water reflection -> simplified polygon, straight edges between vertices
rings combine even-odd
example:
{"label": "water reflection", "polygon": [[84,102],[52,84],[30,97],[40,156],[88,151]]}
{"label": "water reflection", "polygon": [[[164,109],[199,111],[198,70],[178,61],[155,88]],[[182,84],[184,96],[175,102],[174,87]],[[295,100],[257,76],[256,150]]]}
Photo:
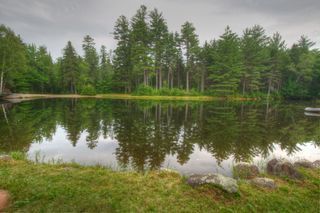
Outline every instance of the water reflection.
{"label": "water reflection", "polygon": [[[219,165],[226,166],[230,164],[231,159],[237,161],[246,161],[254,159],[258,156],[265,157],[278,150],[284,150],[287,155],[297,153],[306,142],[312,145],[318,154],[320,142],[320,119],[316,117],[308,117],[303,114],[304,105],[292,103],[269,105],[248,103],[212,102],[169,102],[139,101],[78,99],[54,100],[39,100],[14,104],[7,104],[1,105],[2,111],[0,115],[0,151],[5,152],[20,150],[33,154],[38,150],[42,151],[47,157],[53,157],[68,161],[74,159],[78,162],[85,164],[99,163],[124,167],[131,167],[137,170],[156,169],[162,166],[172,166],[182,171],[187,168],[191,172],[206,168],[219,169]],[[309,155],[310,151],[303,153]]]}

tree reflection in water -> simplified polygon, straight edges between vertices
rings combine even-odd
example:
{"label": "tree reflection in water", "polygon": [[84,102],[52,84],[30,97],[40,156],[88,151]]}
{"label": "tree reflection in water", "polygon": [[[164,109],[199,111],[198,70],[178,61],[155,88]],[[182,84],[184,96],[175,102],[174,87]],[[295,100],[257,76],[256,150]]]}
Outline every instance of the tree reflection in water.
{"label": "tree reflection in water", "polygon": [[312,141],[316,146],[320,146],[320,120],[315,117],[307,117],[303,115],[304,105],[293,103],[261,104],[237,102],[189,102],[110,100],[80,99],[72,99],[60,100],[55,99],[51,100],[38,100],[14,104],[1,104],[2,112],[0,116],[0,152],[18,151],[27,151],[32,143],[40,143],[44,140],[51,140],[59,125],[63,127],[67,133],[67,138],[73,146],[76,146],[82,134],[86,133],[86,141],[88,149],[94,149],[100,143],[104,142],[101,138],[113,137],[118,143],[115,153],[120,165],[133,167],[138,170],[156,169],[161,166],[167,155],[175,155],[179,164],[186,164],[194,150],[195,145],[211,154],[219,163],[231,156],[237,161],[247,161],[260,154],[266,156],[274,150],[276,143],[289,154],[296,152],[299,144]]}

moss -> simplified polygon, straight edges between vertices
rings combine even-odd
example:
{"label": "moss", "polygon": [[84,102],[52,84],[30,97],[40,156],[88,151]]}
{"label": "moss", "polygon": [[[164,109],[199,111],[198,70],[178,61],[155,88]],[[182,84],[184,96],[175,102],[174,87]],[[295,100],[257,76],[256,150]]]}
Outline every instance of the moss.
{"label": "moss", "polygon": [[80,212],[198,212],[298,212],[317,212],[319,208],[319,170],[302,170],[306,178],[302,181],[295,181],[287,182],[286,180],[273,177],[279,186],[276,190],[261,189],[253,186],[244,181],[239,181],[240,192],[236,194],[229,194],[213,186],[207,185],[196,188],[191,187],[185,183],[185,178],[174,172],[166,171],[156,171],[144,173],[130,172],[117,172],[101,167],[85,167],[74,164],[38,164],[23,160],[19,156],[18,160],[6,161],[0,161],[0,188],[10,191],[12,201],[8,211],[13,212],[17,211],[28,212]]}

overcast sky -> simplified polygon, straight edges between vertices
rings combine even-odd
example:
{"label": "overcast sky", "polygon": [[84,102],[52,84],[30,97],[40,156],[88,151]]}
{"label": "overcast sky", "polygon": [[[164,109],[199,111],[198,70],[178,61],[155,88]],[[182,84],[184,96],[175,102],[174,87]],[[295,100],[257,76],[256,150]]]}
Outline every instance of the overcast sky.
{"label": "overcast sky", "polygon": [[109,49],[115,48],[115,42],[112,37],[113,26],[117,18],[121,15],[131,18],[142,3],[150,10],[155,7],[162,11],[171,31],[179,31],[182,24],[186,21],[194,23],[201,42],[219,37],[228,24],[233,30],[241,35],[244,28],[259,24],[265,28],[269,36],[278,30],[290,47],[302,34],[307,36],[317,43],[316,47],[320,47],[320,0],[0,0],[0,23],[7,25],[23,38],[25,42],[40,45],[46,45],[54,58],[61,56],[61,51],[68,40],[72,41],[77,50],[81,54],[81,45],[84,35],[90,34],[95,40],[97,47],[103,44]]}

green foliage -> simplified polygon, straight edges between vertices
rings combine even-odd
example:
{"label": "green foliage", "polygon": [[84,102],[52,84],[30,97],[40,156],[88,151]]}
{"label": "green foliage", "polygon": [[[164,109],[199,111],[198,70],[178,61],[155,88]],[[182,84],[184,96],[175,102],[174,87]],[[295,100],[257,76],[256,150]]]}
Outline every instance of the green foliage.
{"label": "green foliage", "polygon": [[188,92],[184,90],[176,88],[170,89],[166,87],[164,87],[160,89],[157,90],[149,86],[141,85],[134,91],[133,95],[154,96],[201,96],[202,94],[194,89],[192,89]]}
{"label": "green foliage", "polygon": [[14,151],[16,152],[11,152],[10,155],[14,160],[26,160],[27,158],[27,157],[26,153],[18,151]]}
{"label": "green foliage", "polygon": [[96,91],[94,87],[91,85],[87,85],[83,87],[80,94],[83,95],[95,96],[96,95]]}
{"label": "green foliage", "polygon": [[71,93],[77,93],[77,86],[79,81],[80,73],[80,61],[76,52],[70,41],[68,41],[67,45],[64,49],[64,52],[63,57],[61,63],[61,76],[62,80],[65,90]]}
{"label": "green foliage", "polygon": [[[228,26],[219,39],[205,42],[203,46],[199,46],[199,41],[195,26],[187,20],[181,27],[180,32],[170,32],[163,14],[155,8],[149,11],[143,4],[129,20],[124,16],[120,16],[116,21],[113,34],[116,44],[115,50],[109,53],[103,44],[98,54],[96,49],[94,39],[87,34],[83,40],[83,56],[79,56],[69,41],[63,51],[63,56],[53,61],[45,46],[26,45],[10,28],[0,25],[0,93],[6,90],[17,92],[36,93],[79,93],[90,83],[98,93],[131,93],[139,89],[141,84],[148,85],[158,91],[149,93],[160,95],[165,94],[196,94],[192,89],[198,92],[218,96],[236,96],[240,95],[244,97],[267,94],[268,98],[281,95],[287,98],[311,98],[315,99],[320,97],[320,55],[318,49],[311,49],[315,43],[303,35],[291,48],[287,48],[285,42],[279,33],[274,33],[270,38],[266,35],[265,31],[261,26],[257,25],[245,29],[242,36],[237,35]],[[186,93],[179,91],[184,89]]]}
{"label": "green foliage", "polygon": [[156,89],[155,91],[152,87],[143,85],[139,85],[137,89],[135,90],[133,94],[138,95],[155,95],[156,91],[155,93]]}
{"label": "green foliage", "polygon": [[287,98],[297,99],[304,98],[308,98],[308,93],[307,88],[305,88],[301,85],[295,81],[289,79],[283,87],[282,92],[283,96]]}
{"label": "green foliage", "polygon": [[234,34],[228,26],[223,34],[217,42],[211,44],[213,49],[212,53],[213,63],[209,64],[209,77],[212,82],[211,90],[213,95],[221,96],[234,95],[238,89],[240,82],[240,78],[242,70],[242,65],[240,51],[240,42],[238,37],[235,33]]}

